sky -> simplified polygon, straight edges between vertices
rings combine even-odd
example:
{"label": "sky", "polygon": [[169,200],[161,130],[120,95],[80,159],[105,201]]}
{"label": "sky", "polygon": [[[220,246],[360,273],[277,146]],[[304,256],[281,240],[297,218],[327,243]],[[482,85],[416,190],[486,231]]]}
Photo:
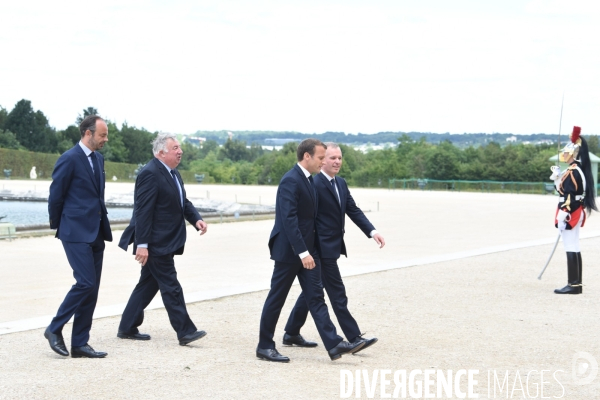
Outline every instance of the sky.
{"label": "sky", "polygon": [[262,130],[319,133],[330,131],[353,133],[400,132],[469,133],[569,133],[573,125],[582,126],[582,134],[600,134],[600,3],[596,0],[282,0],[278,1],[258,0],[105,0],[93,3],[65,0],[4,1],[0,10],[0,105],[10,111],[19,100],[26,99],[47,116],[51,125],[60,130],[72,124],[85,107],[93,106],[107,119],[156,131],[190,134],[200,130]]}

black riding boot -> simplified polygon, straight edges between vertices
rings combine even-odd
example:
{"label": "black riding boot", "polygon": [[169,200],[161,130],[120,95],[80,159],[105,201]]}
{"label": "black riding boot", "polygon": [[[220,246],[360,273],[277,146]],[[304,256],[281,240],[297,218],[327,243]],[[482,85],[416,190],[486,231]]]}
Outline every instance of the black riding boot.
{"label": "black riding boot", "polygon": [[582,292],[581,287],[581,282],[579,273],[580,269],[580,264],[579,260],[578,253],[572,252],[567,252],[568,281],[568,285],[561,289],[555,289],[554,292],[558,294],[579,294]]}

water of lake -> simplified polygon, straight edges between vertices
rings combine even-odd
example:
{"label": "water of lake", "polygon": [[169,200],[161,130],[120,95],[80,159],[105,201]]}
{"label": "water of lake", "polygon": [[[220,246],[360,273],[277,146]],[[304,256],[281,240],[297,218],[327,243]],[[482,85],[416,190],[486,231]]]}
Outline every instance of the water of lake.
{"label": "water of lake", "polygon": [[[8,201],[0,201],[0,217],[7,216],[0,221],[11,223],[18,227],[36,225],[46,225],[49,223],[48,206],[46,202],[30,202]],[[110,221],[118,220],[122,220],[131,218],[132,212],[132,208],[108,208],[108,216]]]}

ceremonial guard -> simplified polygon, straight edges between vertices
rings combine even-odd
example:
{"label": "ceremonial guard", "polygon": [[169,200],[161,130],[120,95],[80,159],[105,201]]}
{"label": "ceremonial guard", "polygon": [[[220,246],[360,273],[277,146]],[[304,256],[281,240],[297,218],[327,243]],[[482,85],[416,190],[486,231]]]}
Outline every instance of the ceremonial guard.
{"label": "ceremonial guard", "polygon": [[555,217],[555,225],[560,231],[567,256],[568,284],[564,288],[554,290],[558,294],[582,294],[582,259],[580,251],[579,238],[580,227],[584,226],[587,215],[593,210],[597,211],[595,200],[594,182],[587,143],[584,138],[580,136],[581,127],[575,126],[570,137],[570,141],[563,149],[559,157],[560,161],[566,163],[570,166],[562,173],[557,165],[552,167],[553,174],[550,178],[554,181],[556,189],[560,195]]}

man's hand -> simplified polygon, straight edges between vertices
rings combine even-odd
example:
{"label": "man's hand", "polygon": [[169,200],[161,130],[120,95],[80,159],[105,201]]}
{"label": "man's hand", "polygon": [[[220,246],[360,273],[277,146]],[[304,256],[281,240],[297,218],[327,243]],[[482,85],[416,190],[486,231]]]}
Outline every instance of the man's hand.
{"label": "man's hand", "polygon": [[148,259],[148,249],[146,248],[140,248],[139,246],[136,250],[135,260],[139,262],[143,268],[143,265],[144,267]]}
{"label": "man's hand", "polygon": [[200,235],[202,235],[206,233],[207,229],[207,223],[202,220],[198,220],[196,224],[196,228],[201,232]]}
{"label": "man's hand", "polygon": [[375,234],[373,237],[373,238],[377,244],[378,244],[380,248],[383,248],[385,245],[385,241],[383,237],[379,234]]}
{"label": "man's hand", "polygon": [[307,256],[301,259],[302,263],[304,268],[309,269],[309,270],[315,268],[316,265],[314,260],[312,256],[310,255]]}

